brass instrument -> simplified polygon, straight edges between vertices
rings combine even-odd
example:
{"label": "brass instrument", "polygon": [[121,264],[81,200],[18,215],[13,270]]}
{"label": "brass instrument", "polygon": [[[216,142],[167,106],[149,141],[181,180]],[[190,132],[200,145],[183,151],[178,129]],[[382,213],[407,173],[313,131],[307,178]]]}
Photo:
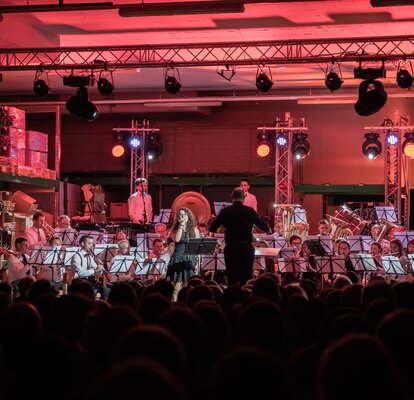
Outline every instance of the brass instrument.
{"label": "brass instrument", "polygon": [[289,238],[293,235],[298,235],[304,239],[308,234],[309,228],[308,224],[300,221],[296,221],[294,217],[295,209],[300,208],[300,205],[294,204],[277,204],[275,211],[275,232],[278,232],[282,237]]}
{"label": "brass instrument", "polygon": [[339,218],[332,216],[328,214],[325,214],[330,226],[329,232],[331,236],[333,241],[334,241],[339,238],[346,238],[347,236],[351,236],[353,233],[350,227],[349,223]]}
{"label": "brass instrument", "polygon": [[42,225],[42,229],[44,230],[47,241],[48,241],[52,238],[55,233],[55,231],[53,227],[49,225],[45,220]]}
{"label": "brass instrument", "polygon": [[406,229],[403,227],[395,224],[387,220],[382,218],[380,221],[379,228],[379,233],[376,240],[381,243],[382,240],[385,239],[390,240],[394,238],[394,232],[397,231],[403,231]]}

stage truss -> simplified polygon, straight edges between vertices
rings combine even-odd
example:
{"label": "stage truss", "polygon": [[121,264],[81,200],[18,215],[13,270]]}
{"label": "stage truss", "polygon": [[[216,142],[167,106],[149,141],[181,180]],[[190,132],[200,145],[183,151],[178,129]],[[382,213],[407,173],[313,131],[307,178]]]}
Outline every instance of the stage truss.
{"label": "stage truss", "polygon": [[281,64],[295,64],[344,62],[393,61],[414,59],[414,37],[379,37],[373,38],[302,40],[234,43],[225,43],[166,45],[82,47],[40,48],[6,48],[0,49],[0,71],[38,70],[40,65],[43,70],[65,70],[109,68],[163,68],[167,65],[173,64],[177,67],[202,66],[226,64],[236,65]]}

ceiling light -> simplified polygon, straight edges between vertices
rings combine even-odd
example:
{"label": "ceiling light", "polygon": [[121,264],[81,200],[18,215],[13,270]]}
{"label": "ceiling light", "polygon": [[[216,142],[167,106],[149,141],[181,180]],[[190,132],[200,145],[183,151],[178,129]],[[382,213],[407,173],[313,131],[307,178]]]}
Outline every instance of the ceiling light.
{"label": "ceiling light", "polygon": [[409,131],[404,134],[405,141],[403,142],[402,149],[404,155],[410,158],[414,158],[414,131]]}
{"label": "ceiling light", "polygon": [[100,93],[100,94],[105,96],[109,95],[113,92],[114,88],[113,84],[107,79],[105,78],[99,78],[98,83],[98,90]]}
{"label": "ceiling light", "polygon": [[402,68],[398,70],[397,74],[396,79],[398,86],[405,89],[410,87],[413,83],[414,80],[411,74],[405,69]]}
{"label": "ceiling light", "polygon": [[164,86],[166,91],[170,94],[174,95],[178,93],[180,90],[182,86],[180,77],[179,70],[172,66],[170,67],[169,67],[164,70],[165,84]]}
{"label": "ceiling light", "polygon": [[140,145],[140,139],[137,137],[132,137],[130,140],[130,144],[132,148],[138,148]]}
{"label": "ceiling light", "polygon": [[[42,64],[39,69],[36,72],[34,80],[33,89],[34,93],[38,96],[41,97],[45,96],[50,93],[49,78],[47,72],[44,72],[43,69]],[[43,79],[39,79],[42,74],[44,74],[47,80],[47,82]]]}
{"label": "ceiling light", "polygon": [[364,80],[359,87],[359,96],[357,101],[354,107],[356,112],[361,116],[368,116],[373,114],[379,111],[385,104],[387,100],[387,93],[385,92],[383,84],[377,80]]}
{"label": "ceiling light", "polygon": [[282,132],[277,134],[276,143],[281,147],[282,147],[286,146],[288,142],[288,138],[286,133]]}
{"label": "ceiling light", "polygon": [[378,139],[379,137],[379,133],[372,131],[370,132],[369,132],[364,135],[365,139],[365,141],[362,146],[362,151],[365,156],[370,160],[372,160],[376,158],[380,155],[382,150],[382,146]]}
{"label": "ceiling light", "polygon": [[90,122],[95,121],[98,116],[99,112],[97,108],[88,98],[88,90],[84,87],[79,87],[75,96],[70,97],[66,104],[66,108],[71,114],[80,119],[90,121]]}
{"label": "ceiling light", "polygon": [[145,150],[148,160],[152,160],[161,155],[162,154],[162,150],[161,137],[159,134],[155,133],[150,133],[146,138],[146,145]]}
{"label": "ceiling light", "polygon": [[261,73],[256,76],[256,86],[259,91],[263,92],[267,92],[272,88],[273,84],[272,80],[264,73]]}
{"label": "ceiling light", "polygon": [[293,156],[296,160],[301,160],[308,156],[310,152],[310,145],[308,141],[306,140],[308,136],[307,134],[303,133],[296,133],[293,137],[293,141],[291,149]]}
{"label": "ceiling light", "polygon": [[386,136],[386,140],[387,144],[391,145],[395,145],[398,144],[399,140],[398,133],[396,132],[388,132]]}
{"label": "ceiling light", "polygon": [[325,84],[328,89],[332,92],[339,90],[341,87],[343,82],[337,73],[333,71],[331,71],[326,75]]}

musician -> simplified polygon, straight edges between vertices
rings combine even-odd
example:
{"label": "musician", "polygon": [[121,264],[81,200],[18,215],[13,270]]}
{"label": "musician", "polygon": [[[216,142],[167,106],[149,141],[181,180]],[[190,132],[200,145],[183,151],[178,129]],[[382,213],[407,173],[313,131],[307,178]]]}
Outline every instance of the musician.
{"label": "musician", "polygon": [[167,228],[166,224],[162,223],[157,223],[154,228],[155,232],[155,233],[159,234],[162,241],[165,241],[168,235],[167,234]]}
{"label": "musician", "polygon": [[348,241],[344,239],[338,243],[338,254],[341,255],[345,257],[345,266],[346,270],[354,270],[354,267],[351,261],[350,256],[350,245]]}
{"label": "musician", "polygon": [[57,227],[58,229],[65,230],[71,232],[75,231],[75,229],[70,226],[70,217],[66,215],[60,215],[57,220]]}
{"label": "musician", "polygon": [[159,239],[155,239],[153,242],[153,247],[149,254],[149,258],[156,259],[160,261],[163,261],[158,267],[160,271],[161,275],[164,275],[166,266],[169,264],[171,257],[174,251],[170,252],[169,252],[168,248],[164,250],[164,247],[163,242]]}
{"label": "musician", "polygon": [[152,221],[152,216],[153,212],[152,205],[152,200],[151,195],[147,194],[148,186],[146,178],[137,178],[135,182],[136,186],[136,192],[129,197],[128,202],[129,215],[132,222],[141,224],[148,223]]}
{"label": "musician", "polygon": [[330,226],[328,221],[325,219],[323,219],[319,221],[318,226],[318,235],[316,236],[330,236],[329,230]]}
{"label": "musician", "polygon": [[43,246],[47,244],[46,235],[43,226],[45,223],[45,215],[41,212],[36,212],[33,216],[33,226],[25,230],[23,235],[29,243],[29,248],[32,249],[36,246]]}
{"label": "musician", "polygon": [[289,246],[295,249],[295,257],[299,257],[300,255],[301,248],[302,244],[302,238],[298,235],[292,235],[289,239]]}
{"label": "musician", "polygon": [[214,222],[210,225],[209,232],[214,232],[222,225],[225,229],[225,239],[226,245],[224,251],[228,285],[240,284],[242,286],[251,278],[253,273],[254,253],[252,229],[255,225],[261,230],[270,234],[270,229],[266,222],[261,219],[255,210],[250,207],[244,205],[245,193],[243,188],[238,187],[233,189],[231,197],[233,202],[232,205],[221,210]]}
{"label": "musician", "polygon": [[153,247],[149,254],[149,258],[160,258],[163,252],[164,247],[161,239],[154,239],[153,243]]}
{"label": "musician", "polygon": [[372,256],[374,260],[374,262],[377,267],[377,274],[381,275],[385,275],[385,272],[382,263],[382,258],[381,260],[382,254],[382,248],[381,243],[373,241],[370,247],[370,253]]}
{"label": "musician", "polygon": [[200,233],[200,237],[206,238],[211,237],[211,235],[209,231],[208,232],[208,227],[206,223],[201,223],[198,225],[198,229]]}
{"label": "musician", "polygon": [[[120,243],[122,241],[127,241],[127,235],[122,231],[120,231],[116,233],[115,238],[115,242],[118,243],[118,248]],[[129,242],[128,243],[129,245]]]}
{"label": "musician", "polygon": [[253,208],[257,213],[257,201],[256,196],[252,194],[248,191],[250,187],[249,181],[247,179],[243,179],[240,183],[240,188],[242,188],[244,192],[245,197],[243,205],[246,206]]}
{"label": "musician", "polygon": [[85,278],[90,277],[96,276],[99,272],[103,270],[103,263],[95,258],[93,251],[94,244],[93,237],[88,235],[81,236],[80,242],[81,250],[73,256],[71,264],[72,268],[74,269],[75,277]]}
{"label": "musician", "polygon": [[414,254],[414,239],[412,239],[408,241],[407,246],[407,254]]}
{"label": "musician", "polygon": [[29,258],[28,251],[29,253],[29,243],[27,239],[23,237],[18,237],[15,241],[15,245],[16,253],[10,253],[7,263],[7,268],[9,276],[9,281],[12,283],[18,281],[27,276],[33,275],[32,267],[28,264]]}

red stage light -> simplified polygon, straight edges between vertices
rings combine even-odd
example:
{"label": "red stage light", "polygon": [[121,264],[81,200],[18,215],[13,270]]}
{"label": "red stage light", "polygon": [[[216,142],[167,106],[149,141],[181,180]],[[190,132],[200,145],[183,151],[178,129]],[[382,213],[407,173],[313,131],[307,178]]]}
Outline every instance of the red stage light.
{"label": "red stage light", "polygon": [[266,143],[261,143],[257,146],[256,151],[258,156],[261,157],[266,157],[270,154],[271,148],[270,149],[270,144]]}
{"label": "red stage light", "polygon": [[123,156],[125,153],[125,149],[124,145],[120,144],[117,144],[113,146],[112,150],[112,154],[113,156],[118,158]]}

